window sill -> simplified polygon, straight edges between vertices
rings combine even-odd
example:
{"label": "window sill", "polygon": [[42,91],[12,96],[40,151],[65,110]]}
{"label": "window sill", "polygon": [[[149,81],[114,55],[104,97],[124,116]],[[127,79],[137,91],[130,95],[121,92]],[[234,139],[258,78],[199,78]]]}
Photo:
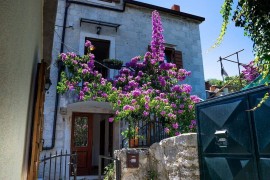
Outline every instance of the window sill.
{"label": "window sill", "polygon": [[98,0],[86,0],[87,2],[91,2],[96,4],[99,5],[113,6],[116,6],[116,3],[114,2],[109,2]]}

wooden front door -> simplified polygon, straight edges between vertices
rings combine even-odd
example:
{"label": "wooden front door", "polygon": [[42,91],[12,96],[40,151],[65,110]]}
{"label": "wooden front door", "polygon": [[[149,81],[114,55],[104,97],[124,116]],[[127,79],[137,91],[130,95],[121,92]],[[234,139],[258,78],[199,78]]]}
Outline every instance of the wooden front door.
{"label": "wooden front door", "polygon": [[93,133],[92,135],[93,129],[93,119],[92,114],[82,113],[74,113],[72,119],[72,123],[71,144],[71,149],[73,153],[77,152],[77,175],[90,175],[92,166],[92,142]]}

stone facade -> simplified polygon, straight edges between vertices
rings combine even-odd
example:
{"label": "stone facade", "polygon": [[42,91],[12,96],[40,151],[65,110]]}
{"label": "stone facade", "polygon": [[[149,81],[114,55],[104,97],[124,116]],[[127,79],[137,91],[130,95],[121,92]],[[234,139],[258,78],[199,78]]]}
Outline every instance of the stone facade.
{"label": "stone facade", "polygon": [[[94,7],[75,4],[70,4],[67,15],[67,26],[72,26],[72,28],[66,28],[64,52],[72,51],[82,55],[84,52],[84,47],[85,37],[109,40],[111,42],[110,53],[110,58],[120,59],[124,61],[128,61],[133,57],[139,55],[144,55],[151,40],[151,33],[152,29],[151,20],[151,15],[152,9],[142,8],[130,5],[126,5],[124,12],[118,12]],[[200,22],[190,19],[184,18],[166,13],[160,12],[164,29],[164,35],[166,43],[173,45],[176,50],[182,51],[183,57],[183,64],[184,68],[192,72],[192,76],[188,78],[185,83],[191,84],[193,88],[192,94],[196,94],[205,99],[204,78],[199,26]],[[61,48],[61,39],[63,28],[58,26],[63,26],[64,14],[66,4],[66,0],[59,0],[56,19],[56,23],[52,56],[52,61],[50,75],[52,85],[46,95],[45,102],[44,116],[45,120],[44,127],[44,138],[45,146],[51,144],[52,125],[54,117],[54,113],[58,113],[57,118],[56,144],[63,142],[63,138],[58,137],[64,137],[64,128],[63,117],[59,112],[55,112],[54,106],[55,104],[57,79],[58,69],[56,65],[56,60]],[[106,22],[121,24],[117,32],[114,28],[108,27],[102,27],[100,36],[96,34],[96,25],[84,23],[80,24],[80,18],[93,19]],[[59,107],[66,107],[70,102],[70,97],[64,96],[60,96]],[[118,4],[114,3],[110,5],[119,9],[122,3]],[[111,77],[118,72],[110,70]],[[86,0],[84,2],[90,3],[99,0]],[[100,2],[104,6],[111,3]]]}
{"label": "stone facade", "polygon": [[[112,59],[116,58],[127,62],[133,57],[139,55],[144,55],[147,50],[151,40],[152,25],[151,24],[151,13],[153,9],[138,6],[130,4],[126,4],[121,0],[120,3],[112,3],[96,0],[78,0],[73,2],[87,3],[89,5],[74,3],[66,4],[66,0],[58,0],[58,7],[55,25],[54,41],[52,55],[52,62],[50,68],[50,77],[52,85],[46,95],[45,101],[44,118],[44,130],[43,132],[44,146],[50,146],[52,142],[53,125],[54,119],[54,114],[57,113],[55,139],[55,146],[49,151],[43,151],[42,156],[51,152],[53,154],[57,151],[63,150],[70,150],[71,122],[71,118],[72,112],[76,112],[73,108],[69,109],[68,115],[62,115],[60,112],[60,107],[67,107],[74,102],[74,98],[67,95],[60,96],[57,111],[55,111],[56,90],[58,71],[56,64],[56,60],[61,48],[61,39],[63,31],[63,24],[65,17],[65,9],[68,5],[64,42],[65,43],[63,52],[72,51],[80,55],[84,54],[84,43],[86,37],[111,41],[110,42],[109,58]],[[192,84],[193,88],[192,94],[196,94],[205,99],[204,77],[201,47],[199,25],[201,21],[164,12],[160,12],[161,17],[164,29],[164,35],[167,46],[171,46],[177,50],[182,52],[184,68],[192,72],[192,76],[188,78],[184,83]],[[101,33],[97,35],[97,25],[86,23],[80,23],[81,18],[113,23],[121,25],[117,31],[113,27],[102,26]],[[122,126],[115,124],[116,129],[114,132],[114,149],[119,148],[121,143],[120,129]],[[102,113],[102,107],[99,112],[90,108],[84,111],[86,113]],[[109,76],[112,77],[117,74],[117,70],[109,70]],[[107,8],[113,8],[117,10],[111,10]],[[81,108],[80,112],[83,109],[87,106]]]}
{"label": "stone facade", "polygon": [[[72,28],[66,28],[65,43],[66,45],[63,52],[72,51],[82,54],[84,53],[84,47],[85,37],[88,37],[107,40],[111,41],[110,54],[110,58],[114,58],[122,60],[126,62],[132,58],[139,55],[144,55],[147,50],[151,40],[152,27],[151,20],[151,15],[152,9],[145,8],[127,4],[123,12],[117,12],[90,6],[86,6],[75,4],[70,4],[67,17],[67,26],[72,26]],[[184,68],[192,72],[192,76],[185,81],[193,86],[193,93],[198,95],[202,98],[205,99],[204,77],[199,25],[201,22],[163,12],[160,12],[162,22],[164,30],[164,34],[165,42],[173,46],[177,50],[181,51],[183,55],[183,64]],[[81,18],[97,20],[98,21],[120,24],[120,26],[116,32],[115,28],[103,26],[100,35],[97,35],[96,25],[85,23],[80,23]],[[65,0],[59,0],[57,17],[56,18],[56,26],[62,26],[64,17],[65,4]],[[56,59],[61,45],[59,36],[55,35],[53,57],[53,59]],[[56,31],[61,37],[62,31],[62,27],[56,27]],[[120,4],[114,8],[119,8]],[[56,77],[55,72],[52,77]],[[88,0],[89,3],[94,0]],[[53,71],[57,72],[57,68]]]}
{"label": "stone facade", "polygon": [[[121,179],[126,180],[145,180],[150,179],[150,173],[154,176],[159,180],[199,180],[199,166],[198,162],[197,141],[197,133],[190,133],[168,138],[163,140],[158,143],[153,144],[149,149],[123,149],[115,151],[115,157],[121,161]],[[126,160],[126,156],[127,152],[138,153],[139,155],[139,168],[127,168]]]}

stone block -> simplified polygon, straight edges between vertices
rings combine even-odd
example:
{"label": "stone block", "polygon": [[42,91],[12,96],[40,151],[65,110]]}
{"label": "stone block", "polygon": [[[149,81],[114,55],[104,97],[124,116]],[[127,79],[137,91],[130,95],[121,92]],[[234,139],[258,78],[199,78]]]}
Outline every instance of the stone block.
{"label": "stone block", "polygon": [[[150,148],[145,150],[135,149],[123,149],[115,151],[115,157],[121,161],[121,176],[124,180],[128,179],[137,180],[142,180],[149,179],[148,172],[150,171],[155,174],[157,174],[159,180],[199,180],[199,170],[197,148],[197,137],[196,133],[190,133],[165,139],[158,143],[154,143]],[[139,168],[131,169],[126,167],[126,155],[127,151],[139,153],[139,157],[140,163]]]}

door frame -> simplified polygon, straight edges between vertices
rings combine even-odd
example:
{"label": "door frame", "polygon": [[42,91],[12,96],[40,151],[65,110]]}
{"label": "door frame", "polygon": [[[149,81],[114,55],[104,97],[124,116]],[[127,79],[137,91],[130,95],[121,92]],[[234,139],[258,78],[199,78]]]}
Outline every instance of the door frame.
{"label": "door frame", "polygon": [[[90,175],[92,170],[92,154],[93,136],[93,114],[91,113],[73,112],[72,112],[71,129],[71,139],[70,150],[73,154],[73,152],[79,152],[73,148],[75,148],[73,144],[74,144],[74,127],[75,117],[77,116],[84,117],[82,116],[87,116],[88,118],[88,147],[87,149],[88,153],[88,157],[87,155],[88,161],[86,161],[91,163],[89,164],[91,165],[87,166],[88,170],[87,175]],[[79,175],[78,172],[78,166],[77,167],[77,175]],[[77,155],[77,160],[78,160],[78,156]],[[77,161],[77,166],[78,164],[78,162]]]}

